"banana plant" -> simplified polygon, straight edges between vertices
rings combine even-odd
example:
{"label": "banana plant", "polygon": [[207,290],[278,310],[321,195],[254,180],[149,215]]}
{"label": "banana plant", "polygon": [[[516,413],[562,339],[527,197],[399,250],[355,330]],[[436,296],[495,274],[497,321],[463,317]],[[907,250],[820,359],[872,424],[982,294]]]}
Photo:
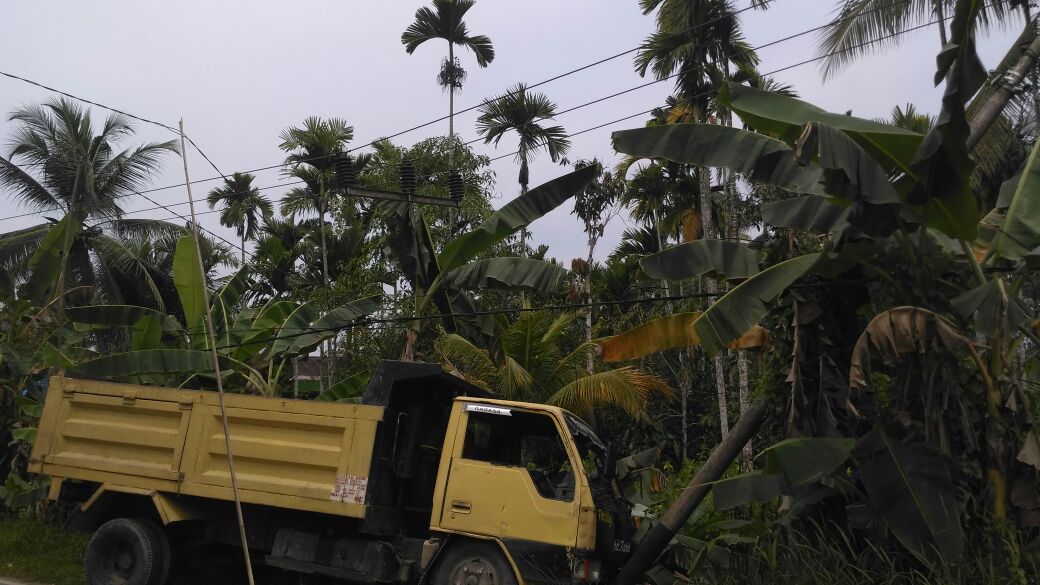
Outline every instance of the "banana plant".
{"label": "banana plant", "polygon": [[494,289],[552,292],[559,290],[567,274],[567,270],[557,264],[537,259],[518,257],[479,258],[494,246],[559,206],[594,180],[599,172],[598,166],[590,165],[539,186],[518,197],[490,216],[473,230],[448,242],[439,253],[434,248],[427,224],[421,211],[408,203],[398,204],[392,211],[393,218],[389,249],[412,288],[414,300],[413,314],[416,318],[407,329],[403,359],[414,360],[416,340],[423,322],[421,316],[432,306],[443,316],[443,327],[450,333],[458,331],[461,324],[487,336],[495,332],[494,320],[464,315],[478,310],[477,301],[470,295],[471,291]]}
{"label": "banana plant", "polygon": [[269,395],[277,394],[286,368],[293,358],[306,355],[337,332],[353,325],[379,308],[379,295],[362,298],[319,315],[312,304],[283,300],[273,300],[259,307],[241,307],[248,284],[248,268],[244,267],[232,276],[223,287],[213,293],[208,308],[203,301],[205,284],[201,279],[191,237],[187,236],[178,241],[174,262],[174,281],[184,312],[182,320],[145,307],[101,305],[70,308],[66,312],[72,321],[102,329],[117,328],[128,331],[130,350],[91,359],[75,366],[75,370],[84,374],[129,381],[177,386],[202,386],[215,375],[205,317],[208,309],[212,314],[218,360],[222,375],[243,390]]}
{"label": "banana plant", "polygon": [[[849,389],[874,410],[876,426],[858,437],[836,467],[843,470],[847,458],[858,472],[863,497],[900,513],[881,515],[894,536],[915,556],[929,563],[956,563],[963,549],[953,481],[946,469],[951,457],[949,448],[902,428],[894,430],[881,423],[872,378],[863,375],[872,361],[885,369],[901,365],[895,379],[926,398],[938,384],[959,384],[948,364],[971,363],[984,390],[984,439],[969,422],[957,423],[969,448],[978,457],[973,463],[988,498],[990,519],[998,526],[1007,526],[1012,465],[1033,467],[1034,479],[1040,468],[1040,444],[1036,428],[1016,412],[1024,401],[1021,385],[1011,358],[1024,339],[1038,340],[1029,328],[1034,319],[1018,290],[1040,262],[1040,146],[1034,148],[1019,174],[1005,184],[996,208],[982,218],[969,179],[974,166],[966,146],[969,129],[964,106],[985,80],[971,33],[982,2],[962,0],[956,4],[949,42],[939,56],[935,84],[945,81],[942,108],[934,128],[923,134],[851,116],[827,112],[803,101],[730,83],[719,97],[750,129],[700,124],[667,125],[615,132],[614,149],[626,155],[730,169],[757,183],[785,190],[787,198],[763,206],[762,217],[769,226],[825,236],[823,247],[779,262],[750,276],[702,312],[625,333],[606,346],[622,359],[639,355],[628,347],[665,348],[696,341],[714,353],[743,338],[769,314],[778,299],[797,305],[789,289],[807,277],[826,282],[852,270],[897,287],[883,261],[894,254],[918,259],[926,247],[941,247],[968,283],[947,305],[953,317],[972,324],[986,340],[982,344],[948,326],[948,317],[927,315],[919,306],[885,311],[865,329],[856,347],[911,347],[913,351],[873,355],[859,351],[859,368],[849,371]],[[686,250],[668,250],[643,258],[642,267],[660,266],[659,278],[685,277],[711,270],[721,274],[736,264],[713,260],[703,247],[687,246]],[[777,495],[793,486],[775,473],[741,481],[747,492]],[[954,415],[929,404],[927,429]],[[850,396],[843,407],[854,418],[867,416]],[[946,399],[964,409],[971,394],[963,393]],[[793,331],[812,318],[796,316]],[[938,508],[926,500],[935,496],[946,499]],[[797,363],[788,380],[797,385]],[[958,334],[966,343],[949,344]]]}

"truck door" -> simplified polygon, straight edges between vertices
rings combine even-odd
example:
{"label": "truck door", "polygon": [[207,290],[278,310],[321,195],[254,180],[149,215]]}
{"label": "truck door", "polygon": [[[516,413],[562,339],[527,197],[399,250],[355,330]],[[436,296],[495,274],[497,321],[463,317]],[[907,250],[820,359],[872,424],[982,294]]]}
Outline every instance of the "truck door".
{"label": "truck door", "polygon": [[547,413],[466,402],[457,431],[441,510],[440,527],[444,529],[509,539],[564,546],[574,546],[577,531],[578,503],[575,497],[575,467],[565,447],[557,421]]}

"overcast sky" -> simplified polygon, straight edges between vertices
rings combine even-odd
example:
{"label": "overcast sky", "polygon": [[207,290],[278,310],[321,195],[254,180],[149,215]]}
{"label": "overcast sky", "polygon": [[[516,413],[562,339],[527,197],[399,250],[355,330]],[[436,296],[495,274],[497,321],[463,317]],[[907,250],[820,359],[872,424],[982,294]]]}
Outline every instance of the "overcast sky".
{"label": "overcast sky", "polygon": [[[421,2],[408,0],[359,1],[181,0],[177,2],[105,1],[5,1],[0,26],[0,70],[173,126],[183,117],[187,131],[224,173],[278,164],[284,156],[277,148],[279,131],[311,115],[343,117],[355,127],[356,144],[362,144],[447,114],[448,98],[434,80],[447,47],[443,41],[427,42],[409,57],[399,39]],[[522,81],[531,84],[637,46],[653,29],[653,18],[641,15],[636,0],[480,0],[466,17],[471,33],[490,36],[497,56],[488,69],[479,69],[468,51],[460,56],[470,76],[455,101],[459,111]],[[887,115],[894,105],[913,102],[923,111],[936,113],[941,93],[931,85],[939,39],[936,27],[908,34],[901,46],[862,61],[824,84],[815,63],[776,74],[778,80],[793,85],[803,98],[826,109],[869,117]],[[750,44],[761,45],[828,22],[834,0],[778,0],[770,11],[748,11],[740,16]],[[540,87],[562,110],[645,82],[635,72],[631,54]],[[572,133],[661,105],[673,87],[667,81],[564,115],[556,121]],[[584,255],[585,239],[569,203],[532,225],[535,243],[549,243],[551,255],[564,260]],[[760,50],[762,72],[769,72],[813,57],[816,36],[811,34]],[[570,157],[616,160],[609,141],[610,131],[641,126],[643,116],[574,137]],[[50,99],[50,92],[0,76],[0,111]],[[511,156],[492,164],[497,177],[495,208],[517,195],[517,167]],[[1018,32],[1014,30],[993,33],[979,43],[986,66],[994,67]],[[151,184],[158,187],[184,182],[179,159],[171,156]],[[540,156],[531,167],[532,187],[566,171]],[[447,134],[447,121],[398,137],[394,142],[408,145],[430,136]],[[629,220],[622,214],[610,227],[596,257],[603,259]],[[138,122],[135,142],[172,139],[171,132]],[[213,178],[214,170],[192,150],[188,158],[192,179]],[[464,141],[474,139],[475,112],[456,116],[456,131]],[[184,203],[187,193],[182,186],[149,194],[162,204]],[[498,149],[479,143],[475,151],[495,157],[515,150],[515,141],[507,136]],[[6,194],[0,194],[0,219],[27,211]],[[220,227],[215,213],[199,219],[204,226],[237,243],[233,230]],[[0,220],[0,233],[37,223],[38,217]],[[276,169],[257,173],[257,186],[277,185],[284,180]],[[8,155],[11,124],[0,121],[3,154]],[[194,196],[201,200],[218,182],[195,185]],[[182,221],[162,210],[133,215]],[[141,198],[127,204],[128,210],[154,207]],[[285,188],[263,190],[270,199],[279,200]],[[186,216],[187,205],[172,208]],[[749,0],[734,0],[739,9]]]}

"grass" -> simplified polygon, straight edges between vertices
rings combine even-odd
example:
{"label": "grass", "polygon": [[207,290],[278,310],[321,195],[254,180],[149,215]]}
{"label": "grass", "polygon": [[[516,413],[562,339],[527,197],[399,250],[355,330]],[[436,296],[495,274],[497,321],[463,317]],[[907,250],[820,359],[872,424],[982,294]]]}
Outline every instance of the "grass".
{"label": "grass", "polygon": [[85,581],[82,562],[84,548],[89,535],[65,532],[59,527],[41,520],[28,517],[0,516],[0,576],[53,585],[83,585]]}

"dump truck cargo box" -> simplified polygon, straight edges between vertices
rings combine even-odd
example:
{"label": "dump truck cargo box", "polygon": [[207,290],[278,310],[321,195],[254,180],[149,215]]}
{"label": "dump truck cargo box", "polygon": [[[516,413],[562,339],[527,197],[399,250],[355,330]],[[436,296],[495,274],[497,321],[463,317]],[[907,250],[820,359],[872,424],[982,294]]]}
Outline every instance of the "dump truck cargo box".
{"label": "dump truck cargo box", "polygon": [[[233,499],[218,395],[213,392],[171,389],[54,377],[50,383],[29,470],[58,478],[227,500]],[[377,428],[385,409],[379,406],[308,401],[229,394],[224,396],[240,493],[243,502],[359,518],[365,518],[365,501]]]}

